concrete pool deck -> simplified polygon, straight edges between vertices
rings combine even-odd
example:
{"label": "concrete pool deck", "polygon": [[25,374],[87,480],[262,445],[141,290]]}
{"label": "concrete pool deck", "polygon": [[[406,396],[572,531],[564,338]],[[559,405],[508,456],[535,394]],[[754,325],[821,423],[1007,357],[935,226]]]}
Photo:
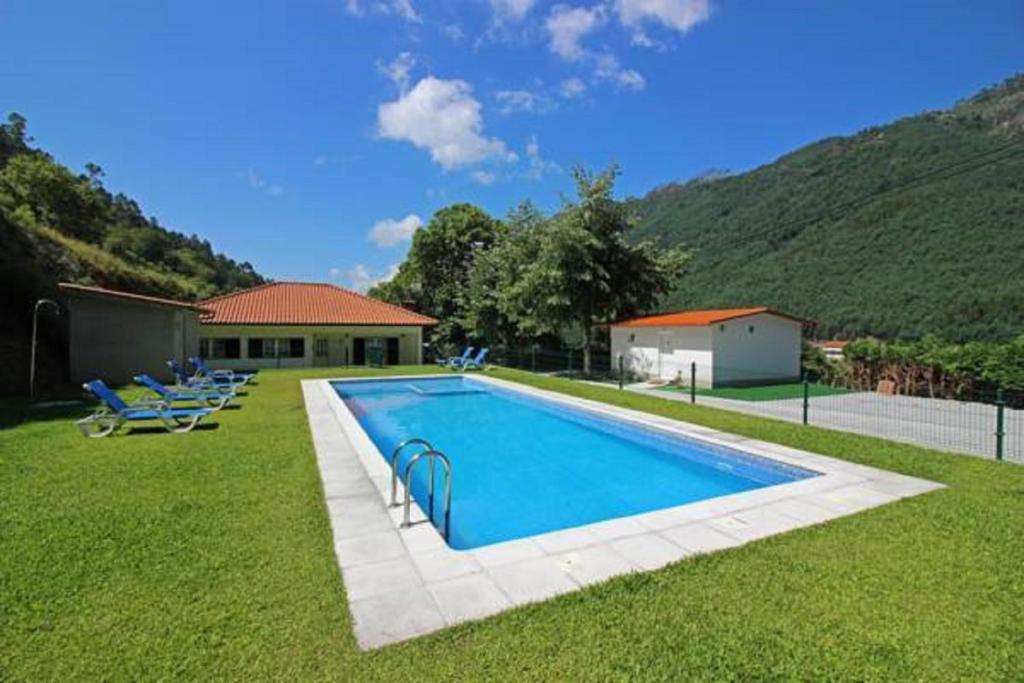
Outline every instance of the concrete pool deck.
{"label": "concrete pool deck", "polygon": [[[401,529],[401,507],[389,507],[391,474],[389,465],[329,383],[355,380],[303,380],[303,393],[333,535],[336,555],[343,577],[357,642],[363,650],[376,648],[565,593],[627,573],[654,570],[689,556],[739,546],[748,542],[819,523],[941,488],[939,484],[664,418],[476,374],[475,379],[666,432],[709,442],[815,471],[821,476],[462,551],[450,549],[416,504],[411,528]],[[457,468],[452,477],[457,488]]]}

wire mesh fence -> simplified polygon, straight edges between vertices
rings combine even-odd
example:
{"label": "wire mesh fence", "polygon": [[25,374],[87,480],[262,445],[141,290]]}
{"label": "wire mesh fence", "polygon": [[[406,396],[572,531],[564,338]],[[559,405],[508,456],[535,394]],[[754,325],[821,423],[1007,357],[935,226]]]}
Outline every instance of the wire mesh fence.
{"label": "wire mesh fence", "polygon": [[782,374],[764,365],[743,367],[701,362],[676,357],[632,356],[619,363],[606,348],[593,351],[589,371],[585,371],[582,353],[575,349],[498,349],[493,362],[508,367],[618,385],[631,390],[675,401],[691,402],[761,416],[873,436],[943,450],[1024,463],[1024,392],[989,388],[958,392],[951,396],[943,396],[928,387],[881,381],[874,386],[833,386],[806,375],[798,369]]}

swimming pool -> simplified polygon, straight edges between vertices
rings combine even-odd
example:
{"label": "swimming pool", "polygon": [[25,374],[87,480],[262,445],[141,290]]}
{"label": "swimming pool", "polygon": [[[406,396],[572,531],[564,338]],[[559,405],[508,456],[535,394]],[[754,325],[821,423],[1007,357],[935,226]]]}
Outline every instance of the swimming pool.
{"label": "swimming pool", "polygon": [[[673,434],[462,376],[455,377],[346,381],[331,384],[385,459],[401,441],[415,437],[426,439],[451,460],[453,475],[450,547],[463,550],[814,477],[816,472],[721,446]],[[414,471],[412,494],[422,509],[427,510],[428,469],[425,464]],[[398,464],[401,472],[418,449],[405,449]],[[435,521],[443,526],[440,496],[436,497]],[[435,470],[437,491],[444,490],[441,468]]]}

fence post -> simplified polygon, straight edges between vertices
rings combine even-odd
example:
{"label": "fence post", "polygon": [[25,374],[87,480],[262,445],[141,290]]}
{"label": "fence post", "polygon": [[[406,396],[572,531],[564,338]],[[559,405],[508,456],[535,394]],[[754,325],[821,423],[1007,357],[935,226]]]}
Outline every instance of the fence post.
{"label": "fence post", "polygon": [[568,373],[570,377],[572,373],[572,353],[573,349],[569,347],[568,352]]}
{"label": "fence post", "polygon": [[619,389],[622,390],[624,382],[624,374],[623,367],[624,367],[622,354],[619,354],[618,359],[618,369]]}
{"label": "fence post", "polygon": [[1004,438],[1005,434],[1004,427],[1004,418],[1005,400],[1004,391],[1000,386],[996,393],[996,430],[995,434],[996,438],[996,459],[1000,461],[1003,460],[1004,452]]}
{"label": "fence post", "polygon": [[536,372],[536,346],[534,343],[531,347],[531,372]]}
{"label": "fence post", "polygon": [[809,399],[809,382],[805,373],[803,377],[803,391],[802,414],[802,419],[803,425],[808,425]]}
{"label": "fence post", "polygon": [[692,360],[691,364],[690,381],[690,392],[691,404],[695,403],[696,399],[696,362]]}

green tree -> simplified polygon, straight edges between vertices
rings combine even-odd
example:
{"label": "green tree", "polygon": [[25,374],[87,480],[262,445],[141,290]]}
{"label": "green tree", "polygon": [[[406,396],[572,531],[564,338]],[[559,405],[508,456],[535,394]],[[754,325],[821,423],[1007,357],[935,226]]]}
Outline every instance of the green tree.
{"label": "green tree", "polygon": [[525,201],[509,213],[504,222],[504,228],[491,248],[477,253],[468,280],[463,327],[474,336],[494,342],[500,341],[507,346],[514,346],[538,336],[540,330],[533,319],[518,286],[524,273],[534,261],[539,244],[535,232],[547,219],[531,202]]}
{"label": "green tree", "polygon": [[77,176],[44,154],[32,152],[16,154],[9,159],[0,174],[0,185],[13,199],[16,205],[29,207],[36,220],[49,225],[68,235],[88,241],[96,241],[104,232],[105,208],[100,194],[96,192],[88,178]]}
{"label": "green tree", "polygon": [[531,232],[538,242],[532,261],[520,275],[513,294],[522,301],[521,310],[530,311],[530,325],[538,331],[564,335],[575,330],[581,337],[585,372],[590,371],[595,326],[650,309],[682,274],[689,256],[679,248],[659,252],[651,243],[629,244],[624,238],[631,225],[625,206],[613,198],[614,183],[619,173],[615,166],[599,174],[593,174],[581,168],[573,169],[577,195],[575,202],[568,202],[556,216]]}
{"label": "green tree", "polygon": [[370,295],[398,304],[412,307],[441,321],[434,331],[433,343],[440,345],[464,344],[467,338],[464,322],[470,271],[477,255],[490,248],[502,231],[501,223],[476,206],[463,203],[446,207],[436,212],[427,226],[414,234],[408,257],[392,280],[371,290]]}

